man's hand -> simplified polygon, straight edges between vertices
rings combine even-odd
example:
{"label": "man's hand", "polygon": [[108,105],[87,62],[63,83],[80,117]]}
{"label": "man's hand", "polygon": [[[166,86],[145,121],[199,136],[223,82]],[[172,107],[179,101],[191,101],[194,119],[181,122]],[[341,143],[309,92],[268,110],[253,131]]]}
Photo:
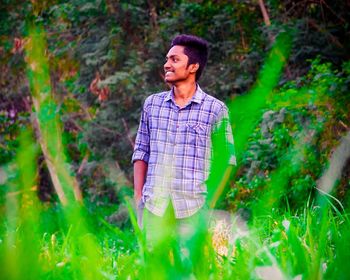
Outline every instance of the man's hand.
{"label": "man's hand", "polygon": [[136,208],[137,208],[140,203],[142,196],[141,194],[136,194],[136,192],[134,192],[134,200]]}
{"label": "man's hand", "polygon": [[134,194],[135,206],[137,214],[137,221],[138,225],[142,230],[143,226],[143,218],[142,209],[139,208],[141,199],[142,197],[142,192],[144,184],[146,180],[146,176],[148,167],[148,165],[145,161],[141,160],[138,160],[134,162]]}
{"label": "man's hand", "polygon": [[146,180],[146,177],[148,165],[146,162],[141,160],[138,160],[134,162],[134,198],[136,206],[137,207],[142,197],[142,192],[144,184]]}

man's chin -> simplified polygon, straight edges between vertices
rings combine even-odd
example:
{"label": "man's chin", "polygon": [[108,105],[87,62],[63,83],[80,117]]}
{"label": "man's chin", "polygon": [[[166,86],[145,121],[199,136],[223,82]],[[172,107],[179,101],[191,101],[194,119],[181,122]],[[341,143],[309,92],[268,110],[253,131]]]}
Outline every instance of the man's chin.
{"label": "man's chin", "polygon": [[165,78],[164,81],[169,84],[173,84],[176,82],[174,80],[167,78]]}

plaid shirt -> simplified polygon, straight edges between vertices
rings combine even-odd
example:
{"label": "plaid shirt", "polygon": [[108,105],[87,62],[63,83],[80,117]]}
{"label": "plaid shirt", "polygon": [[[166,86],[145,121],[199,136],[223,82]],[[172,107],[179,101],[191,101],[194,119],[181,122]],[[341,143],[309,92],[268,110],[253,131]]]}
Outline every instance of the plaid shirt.
{"label": "plaid shirt", "polygon": [[149,164],[146,179],[142,193],[142,202],[149,211],[162,217],[171,199],[176,218],[183,218],[191,216],[204,205],[207,191],[205,182],[208,177],[211,159],[213,155],[212,146],[212,134],[216,132],[221,124],[226,124],[223,131],[227,148],[225,154],[228,154],[227,164],[236,164],[231,126],[228,120],[228,110],[224,103],[202,91],[197,84],[197,90],[189,103],[181,109],[174,103],[173,90],[151,95],[145,101],[136,140],[132,161],[142,160]]}

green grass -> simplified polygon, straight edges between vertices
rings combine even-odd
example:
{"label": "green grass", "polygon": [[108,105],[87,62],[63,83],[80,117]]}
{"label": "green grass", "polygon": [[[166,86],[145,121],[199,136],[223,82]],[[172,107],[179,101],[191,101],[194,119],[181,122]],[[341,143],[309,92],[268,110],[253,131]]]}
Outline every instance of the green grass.
{"label": "green grass", "polygon": [[[231,243],[225,243],[229,249],[227,255],[218,254],[212,244],[212,234],[200,232],[190,243],[193,256],[192,268],[188,269],[185,261],[175,261],[173,248],[177,247],[170,238],[163,241],[160,247],[150,250],[142,242],[138,242],[137,236],[132,228],[127,228],[122,231],[104,222],[96,223],[96,219],[89,214],[81,214],[74,225],[65,219],[64,211],[52,208],[39,210],[35,219],[33,219],[34,208],[40,208],[40,203],[30,206],[18,205],[18,215],[15,227],[10,222],[10,215],[2,227],[0,251],[1,271],[3,279],[183,279],[192,275],[199,279],[273,279],[267,274],[272,271],[273,275],[283,275],[283,279],[321,279],[345,279],[350,271],[347,265],[349,255],[348,242],[350,235],[350,225],[346,214],[332,211],[329,207],[306,206],[303,212],[296,213],[277,211],[268,216],[256,217],[248,223],[248,231],[241,235],[235,233]],[[82,232],[79,222],[93,226]],[[91,220],[95,220],[95,224],[90,224]]]}
{"label": "green grass", "polygon": [[279,275],[285,279],[345,279],[349,272],[347,264],[349,253],[347,246],[350,235],[350,226],[348,216],[343,209],[333,211],[336,206],[330,198],[325,199],[321,206],[308,202],[303,211],[296,213],[274,209],[267,215],[257,214],[247,223],[248,230],[242,234],[233,226],[231,242],[226,242],[228,238],[226,230],[221,229],[222,243],[229,249],[226,255],[219,255],[212,241],[217,237],[210,232],[198,231],[190,244],[192,266],[188,266],[188,260],[176,257],[177,244],[169,237],[151,251],[147,246],[142,233],[136,227],[132,207],[128,204],[132,223],[135,228],[131,227],[121,230],[105,222],[102,217],[97,217],[85,210],[84,206],[44,206],[37,198],[31,188],[35,181],[36,166],[32,164],[35,160],[37,148],[30,130],[22,132],[15,173],[8,178],[9,191],[7,198],[6,214],[2,218],[0,252],[1,274],[4,279],[184,279],[193,277],[200,279],[272,279],[269,274]]}
{"label": "green grass", "polygon": [[[34,164],[38,148],[33,139],[32,131],[28,129],[22,133],[14,168],[8,170],[7,183],[8,189],[5,215],[1,218],[0,249],[1,274],[4,279],[186,279],[195,278],[200,279],[272,279],[270,274],[288,279],[345,279],[350,272],[347,263],[349,255],[348,242],[350,235],[350,226],[347,211],[341,208],[335,211],[337,205],[331,197],[325,195],[323,203],[313,204],[310,200],[301,212],[294,213],[289,210],[273,209],[265,216],[264,211],[258,212],[247,223],[247,230],[241,235],[236,226],[229,233],[223,228],[219,231],[198,231],[190,243],[191,256],[188,260],[176,251],[178,245],[172,238],[166,238],[162,243],[150,250],[145,242],[143,234],[136,227],[132,208],[126,201],[133,226],[122,230],[105,222],[103,217],[97,217],[87,211],[84,206],[75,204],[68,206],[45,206],[38,200],[32,187],[36,182],[36,168]],[[228,248],[227,254],[220,255],[213,243],[218,237],[214,234],[221,233],[221,243]],[[234,234],[229,243],[228,233]]]}

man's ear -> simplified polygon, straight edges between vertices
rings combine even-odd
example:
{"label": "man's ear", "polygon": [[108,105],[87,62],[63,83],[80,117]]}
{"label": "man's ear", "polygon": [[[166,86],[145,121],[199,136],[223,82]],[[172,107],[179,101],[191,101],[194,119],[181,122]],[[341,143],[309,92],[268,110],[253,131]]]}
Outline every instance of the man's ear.
{"label": "man's ear", "polygon": [[190,67],[190,71],[191,73],[195,73],[199,68],[199,63],[194,63],[196,64],[191,64]]}

